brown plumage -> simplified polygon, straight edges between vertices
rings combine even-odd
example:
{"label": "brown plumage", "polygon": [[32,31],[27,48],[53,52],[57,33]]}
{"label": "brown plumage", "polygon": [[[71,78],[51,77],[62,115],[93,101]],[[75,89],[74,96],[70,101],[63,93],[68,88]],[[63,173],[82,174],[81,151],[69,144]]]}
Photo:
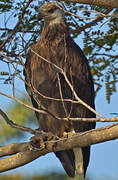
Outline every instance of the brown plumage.
{"label": "brown plumage", "polygon": [[[51,64],[53,63],[64,70],[69,80],[73,86],[78,96],[89,105],[94,108],[94,91],[93,82],[89,67],[88,62],[82,51],[79,47],[73,40],[70,36],[68,32],[68,28],[65,22],[64,14],[63,10],[58,7],[55,3],[48,3],[41,6],[40,11],[40,17],[44,19],[44,26],[41,34],[40,39],[37,43],[32,46],[27,56],[24,73],[26,82],[26,88],[31,98],[33,106],[37,108],[41,108],[40,107],[37,102],[40,101],[43,106],[49,110],[54,116],[63,117],[95,117],[95,115],[81,104],[76,104],[69,102],[64,102],[46,98],[44,96],[60,99],[70,99],[75,100],[74,96],[64,77],[60,71],[55,67]],[[36,112],[40,130],[47,132],[51,132],[56,135],[63,136],[64,132],[68,132],[72,131],[79,132],[86,131],[95,128],[95,123],[81,122],[77,121],[72,122],[68,121],[61,121],[57,120],[49,114],[43,114]],[[60,160],[65,170],[69,176],[74,177],[75,175],[75,171],[80,175],[85,175],[86,171],[89,161],[90,151],[90,147],[85,147],[83,148],[75,148],[72,150],[63,151],[54,153]],[[32,89],[39,92],[38,97],[33,97]],[[49,61],[51,63],[45,62],[45,59]],[[41,57],[46,58],[42,59]],[[40,95],[42,94],[45,96]]]}

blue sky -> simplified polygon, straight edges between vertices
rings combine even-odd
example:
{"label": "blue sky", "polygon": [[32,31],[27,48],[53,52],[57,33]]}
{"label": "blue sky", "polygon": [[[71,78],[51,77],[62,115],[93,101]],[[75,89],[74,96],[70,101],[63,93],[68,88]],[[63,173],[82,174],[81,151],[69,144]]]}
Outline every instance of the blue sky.
{"label": "blue sky", "polygon": [[[115,141],[111,141],[95,145],[92,146],[91,157],[90,163],[88,168],[87,175],[89,175],[94,179],[96,178],[94,177],[99,177],[100,180],[102,176],[105,179],[109,177],[112,178],[118,178],[118,164],[117,166],[118,158],[117,154],[118,150],[118,140],[113,140]],[[17,172],[23,173],[28,172],[28,175],[33,175],[40,174],[48,172],[57,171],[62,171],[64,172],[58,159],[51,153],[36,160],[16,170],[8,171],[11,173]],[[105,95],[105,91],[104,86],[99,92],[96,98],[96,110],[104,116],[107,117],[113,117],[109,114],[112,112],[118,112],[118,97],[117,93],[112,96],[110,105],[109,103],[108,105],[106,99]],[[7,98],[0,95],[0,108],[5,110],[7,106],[13,103],[14,102]],[[20,96],[24,94],[25,93],[24,86],[22,83],[16,80],[16,87],[17,95]],[[11,93],[11,87],[8,85],[0,84],[0,91],[6,93],[6,94]],[[0,71],[6,70],[7,67],[1,62],[0,63]],[[108,125],[110,123],[97,123],[97,127],[100,127]],[[81,41],[81,37],[77,37],[79,38],[76,41],[77,43]],[[117,87],[117,92],[118,90],[118,85]]]}

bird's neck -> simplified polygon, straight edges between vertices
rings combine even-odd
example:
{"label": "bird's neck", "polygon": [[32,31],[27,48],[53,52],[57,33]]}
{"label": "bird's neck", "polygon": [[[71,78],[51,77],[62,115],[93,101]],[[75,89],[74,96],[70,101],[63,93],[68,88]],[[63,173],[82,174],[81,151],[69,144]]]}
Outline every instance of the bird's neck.
{"label": "bird's neck", "polygon": [[66,23],[64,22],[60,23],[57,23],[56,25],[56,23],[52,25],[48,24],[45,24],[41,35],[40,40],[42,39],[44,42],[44,40],[53,41],[56,39],[60,38],[59,37],[64,35],[64,34],[68,35],[69,33],[68,34],[68,29]]}

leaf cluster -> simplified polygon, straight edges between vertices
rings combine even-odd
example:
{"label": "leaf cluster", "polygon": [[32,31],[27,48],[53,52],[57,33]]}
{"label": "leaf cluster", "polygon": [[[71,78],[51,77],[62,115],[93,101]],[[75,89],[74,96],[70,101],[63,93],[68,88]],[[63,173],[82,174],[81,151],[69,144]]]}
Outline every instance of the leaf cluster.
{"label": "leaf cluster", "polygon": [[5,0],[0,0],[0,13],[6,12],[13,8],[13,0],[7,0],[3,1]]}

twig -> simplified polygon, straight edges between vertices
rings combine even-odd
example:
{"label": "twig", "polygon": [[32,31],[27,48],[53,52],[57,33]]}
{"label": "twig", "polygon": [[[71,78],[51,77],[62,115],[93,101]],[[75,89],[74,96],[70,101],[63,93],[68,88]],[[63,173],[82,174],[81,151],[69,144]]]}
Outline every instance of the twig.
{"label": "twig", "polygon": [[6,114],[7,113],[4,113],[0,108],[0,114],[4,119],[7,123],[8,124],[13,128],[16,128],[22,131],[28,132],[32,134],[36,134],[36,130],[30,129],[32,128],[27,128],[23,126],[19,125],[15,123],[11,120],[10,120]]}
{"label": "twig", "polygon": [[118,30],[117,32],[115,32],[101,36],[99,36],[93,39],[98,39],[106,37],[111,36],[118,34]]}
{"label": "twig", "polygon": [[74,89],[67,77],[65,72],[63,70],[62,74],[63,74],[65,79],[73,93],[77,101],[88,109],[95,114],[102,118],[104,118],[102,115],[97,112],[91,107],[82,100],[79,98]]}
{"label": "twig", "polygon": [[59,84],[59,90],[61,98],[62,105],[66,116],[67,118],[68,114],[64,103],[63,97],[61,85],[59,75],[57,72],[58,86]]}
{"label": "twig", "polygon": [[[86,24],[85,25],[85,26],[80,27],[74,30],[71,30],[68,32],[73,33],[78,33],[79,34],[86,29],[94,25],[98,22],[102,20],[103,20],[104,17],[99,17],[97,18],[91,22]],[[104,14],[106,14],[110,13],[113,9],[111,7],[109,10],[108,8]]]}
{"label": "twig", "polygon": [[[118,16],[118,14],[108,15],[100,12],[94,11],[95,14],[95,12],[100,14],[92,17],[90,17],[80,16],[76,14],[72,13],[69,11],[60,6],[56,3],[57,8],[58,7],[67,13],[75,17],[81,18],[84,19],[97,19],[99,17],[103,18],[104,17],[112,17],[110,16],[114,17]],[[88,10],[91,11],[93,10]]]}
{"label": "twig", "polygon": [[[69,2],[75,3],[86,4],[90,5],[94,5],[103,7],[107,7],[118,8],[118,2],[114,0],[109,0],[105,1],[101,0],[88,0],[90,1],[86,0],[66,0],[66,2],[67,2],[71,3]],[[65,1],[63,0],[58,0],[61,1]]]}
{"label": "twig", "polygon": [[17,32],[18,28],[18,27],[20,24],[26,11],[26,10],[30,4],[33,0],[29,0],[25,6],[24,7],[20,16],[19,15],[19,19],[13,30],[5,41],[1,44],[0,49],[2,49],[9,40],[13,38],[11,37]]}
{"label": "twig", "polygon": [[87,122],[117,122],[118,120],[118,118],[74,118],[71,117],[67,118],[62,118],[58,120],[62,120],[69,121],[67,120],[74,121],[79,121],[84,122],[82,121]]}
{"label": "twig", "polygon": [[[17,69],[13,63],[12,59],[6,55],[2,52],[1,55],[2,56],[6,58],[13,67],[14,69],[18,74],[20,79],[26,83],[27,83],[22,77]],[[23,64],[23,63],[22,62],[22,64]]]}
{"label": "twig", "polygon": [[83,101],[79,98],[74,89],[67,77],[65,71],[64,73],[63,69],[58,66],[50,61],[41,56],[37,53],[31,48],[30,49],[33,53],[39,57],[44,61],[50,64],[62,73],[65,79],[73,93],[77,101],[83,105],[95,114],[102,118],[104,118],[102,115],[97,112],[91,107],[88,105]]}
{"label": "twig", "polygon": [[15,97],[8,95],[4,93],[0,92],[0,94],[6,97],[10,98],[14,100],[20,104],[34,111],[41,113],[46,114],[46,112],[42,110],[40,110],[28,105],[29,104],[25,104],[20,100]]}
{"label": "twig", "polygon": [[[23,30],[19,29],[17,32],[30,33],[39,33],[41,31],[39,30]],[[14,31],[14,29],[6,28],[0,28],[0,31],[12,31],[10,32]]]}

